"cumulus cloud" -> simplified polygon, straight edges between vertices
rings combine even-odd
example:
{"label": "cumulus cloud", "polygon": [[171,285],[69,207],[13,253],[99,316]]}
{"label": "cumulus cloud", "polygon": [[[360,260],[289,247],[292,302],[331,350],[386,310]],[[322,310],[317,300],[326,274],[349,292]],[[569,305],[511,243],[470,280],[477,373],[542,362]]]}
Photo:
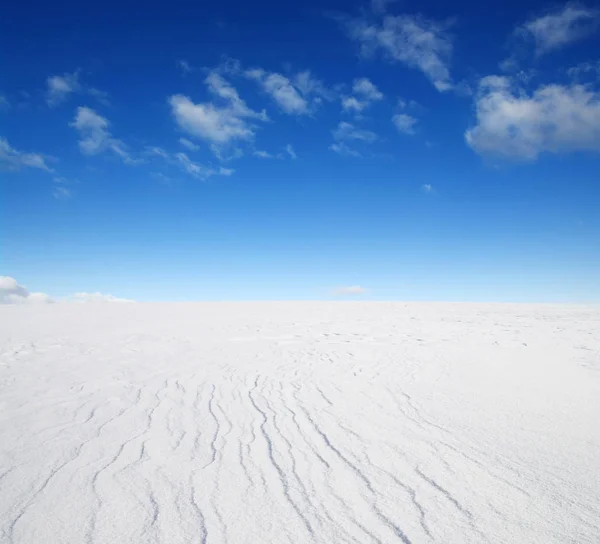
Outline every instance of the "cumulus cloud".
{"label": "cumulus cloud", "polygon": [[422,191],[426,193],[433,193],[434,191],[434,189],[432,185],[430,184],[423,184],[421,187]]}
{"label": "cumulus cloud", "polygon": [[342,22],[350,38],[359,44],[362,55],[369,56],[380,50],[385,56],[393,61],[399,62],[422,71],[440,92],[453,88],[449,68],[450,60],[452,53],[452,41],[447,32],[448,25],[427,19],[417,15],[403,15],[397,16],[385,15],[380,23],[370,21],[364,18],[344,18]]}
{"label": "cumulus cloud", "polygon": [[0,138],[0,164],[4,165],[7,169],[17,171],[24,167],[40,169],[49,172],[53,172],[46,162],[51,157],[37,153],[29,153],[20,151],[12,147],[5,138]]}
{"label": "cumulus cloud", "polygon": [[128,164],[134,164],[139,162],[132,158],[122,141],[113,137],[109,130],[110,124],[108,120],[89,107],[77,107],[75,119],[69,124],[78,131],[80,137],[79,144],[80,151],[86,155],[96,155],[106,151],[111,151]]}
{"label": "cumulus cloud", "polygon": [[371,81],[366,78],[357,79],[355,78],[352,89],[355,96],[342,96],[342,107],[344,111],[356,113],[360,113],[374,102],[383,99],[383,95],[375,85]]}
{"label": "cumulus cloud", "polygon": [[396,127],[398,131],[404,134],[411,135],[415,135],[415,126],[418,121],[415,117],[404,113],[399,113],[392,116],[392,121]]}
{"label": "cumulus cloud", "polygon": [[46,101],[49,106],[53,107],[67,100],[67,99],[72,93],[79,92],[82,88],[78,78],[79,76],[77,71],[73,73],[66,73],[62,75],[55,75],[47,78],[47,84]]}
{"label": "cumulus cloud", "polygon": [[260,158],[266,159],[275,158],[275,156],[268,152],[263,150],[256,150],[253,152],[253,156]]}
{"label": "cumulus cloud", "polygon": [[342,286],[334,289],[333,294],[337,296],[360,295],[367,293],[368,289],[365,288],[358,285],[354,285],[350,286]]}
{"label": "cumulus cloud", "polygon": [[338,141],[351,140],[357,140],[369,143],[373,142],[377,139],[377,135],[372,131],[356,128],[353,124],[346,122],[340,122],[337,127],[332,132],[334,139]]}
{"label": "cumulus cloud", "polygon": [[587,37],[597,28],[600,11],[596,9],[587,8],[576,3],[568,3],[560,8],[530,20],[516,29],[515,34],[518,36],[534,42],[536,55],[539,56],[561,48],[569,44]]}
{"label": "cumulus cloud", "polygon": [[30,293],[26,287],[20,284],[13,278],[9,276],[0,276],[0,304],[44,304],[54,302],[49,296],[42,293]]}
{"label": "cumulus cloud", "polygon": [[565,85],[544,85],[529,94],[508,77],[489,76],[481,80],[475,102],[476,123],[465,134],[467,144],[480,154],[529,160],[534,160],[541,152],[556,153],[578,151],[591,151],[600,152],[600,93],[586,86],[577,84]]}
{"label": "cumulus cloud", "polygon": [[255,135],[255,127],[250,120],[268,121],[268,117],[264,111],[258,112],[249,108],[236,91],[221,75],[212,71],[205,79],[205,83],[218,102],[195,103],[188,97],[180,94],[171,96],[169,102],[173,116],[178,126],[184,131],[191,135],[207,141],[213,145],[213,150],[218,149],[237,140],[252,140]]}
{"label": "cumulus cloud", "polygon": [[290,115],[309,115],[313,113],[323,98],[330,98],[330,94],[321,81],[313,77],[309,71],[304,71],[297,74],[291,79],[279,73],[268,72],[259,68],[255,68],[245,71],[245,76],[257,82],[266,94],[267,93],[282,111]]}

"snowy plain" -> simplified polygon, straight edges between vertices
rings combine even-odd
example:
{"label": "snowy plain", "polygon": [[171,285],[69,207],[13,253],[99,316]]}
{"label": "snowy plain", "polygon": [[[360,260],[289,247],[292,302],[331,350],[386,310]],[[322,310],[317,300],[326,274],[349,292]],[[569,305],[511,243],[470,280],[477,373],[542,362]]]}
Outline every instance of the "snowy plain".
{"label": "snowy plain", "polygon": [[600,307],[582,306],[341,302],[300,302],[296,303],[66,304],[0,307],[0,542],[9,544],[220,543],[600,543]]}

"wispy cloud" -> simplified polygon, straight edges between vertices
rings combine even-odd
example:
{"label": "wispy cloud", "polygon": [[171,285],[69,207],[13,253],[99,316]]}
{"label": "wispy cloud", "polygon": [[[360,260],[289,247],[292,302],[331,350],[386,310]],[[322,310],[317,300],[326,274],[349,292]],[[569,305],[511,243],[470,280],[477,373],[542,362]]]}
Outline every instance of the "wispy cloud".
{"label": "wispy cloud", "polygon": [[6,110],[10,108],[10,103],[8,99],[4,95],[0,95],[0,110]]}
{"label": "wispy cloud", "polygon": [[369,143],[373,142],[377,139],[377,135],[371,131],[357,128],[353,124],[346,122],[340,122],[336,128],[332,132],[334,139],[338,141],[353,140],[357,140]]}
{"label": "wispy cloud", "polygon": [[192,70],[192,68],[189,62],[185,60],[179,60],[178,59],[177,64],[179,68],[182,72],[184,74],[190,73]]}
{"label": "wispy cloud", "polygon": [[342,18],[341,21],[350,38],[358,43],[362,56],[369,56],[380,50],[390,60],[400,62],[410,67],[416,68],[423,72],[439,91],[449,90],[453,87],[449,67],[453,49],[451,38],[447,31],[449,24],[437,22],[418,15],[404,15],[397,16],[385,15],[380,22],[370,21],[366,18]]}
{"label": "wispy cloud", "polygon": [[[169,166],[176,167],[180,170],[193,177],[204,180],[216,175],[227,176],[234,174],[234,170],[222,167],[215,167],[211,165],[205,165],[193,160],[184,152],[170,153],[161,147],[153,146],[146,149],[146,156],[150,157],[159,158],[165,161]],[[160,175],[156,172],[154,177],[159,177],[168,178],[168,176]]]}
{"label": "wispy cloud", "polygon": [[49,172],[53,172],[53,169],[49,167],[46,161],[53,158],[39,153],[32,153],[20,151],[14,148],[9,144],[8,140],[4,138],[0,138],[0,163],[10,170],[19,170],[24,167],[40,169]]}
{"label": "wispy cloud", "polygon": [[245,76],[257,82],[260,86],[272,99],[283,112],[290,115],[310,115],[314,113],[323,98],[329,98],[329,92],[321,81],[313,77],[309,71],[300,72],[291,78],[279,73],[268,72],[259,68],[245,70]]}
{"label": "wispy cloud", "polygon": [[434,192],[434,189],[432,185],[430,184],[424,184],[422,185],[421,186],[421,190],[426,193],[430,194]]}
{"label": "wispy cloud", "polygon": [[416,133],[415,128],[416,123],[417,124],[418,120],[414,117],[408,114],[403,113],[399,113],[392,116],[392,121],[396,127],[398,131],[404,134],[410,135],[414,135]]}
{"label": "wispy cloud", "polygon": [[182,137],[180,138],[179,139],[179,143],[190,151],[197,151],[201,148],[199,146],[188,139],[183,137]]}
{"label": "wispy cloud", "polygon": [[253,156],[264,159],[268,159],[275,158],[275,156],[268,152],[263,150],[256,150],[253,152]]}
{"label": "wispy cloud", "polygon": [[508,77],[489,76],[481,80],[475,102],[476,122],[465,134],[467,144],[480,154],[529,160],[536,159],[540,153],[558,153],[576,151],[600,151],[600,93],[580,84],[542,86],[530,94]]}
{"label": "wispy cloud", "polygon": [[55,188],[54,186],[53,194],[54,198],[59,199],[67,199],[72,197],[72,192],[68,189],[65,187],[60,186],[56,186]]}
{"label": "wispy cloud", "polygon": [[191,135],[209,142],[214,145],[216,149],[237,140],[252,140],[255,135],[255,126],[251,120],[268,121],[265,111],[259,112],[250,109],[240,97],[235,88],[228,83],[221,75],[215,72],[211,72],[206,79],[205,83],[218,102],[194,103],[189,97],[182,95],[173,95],[168,99],[173,116],[178,126],[184,131]]}
{"label": "wispy cloud", "polygon": [[297,159],[297,155],[292,145],[291,144],[287,144],[285,149],[288,155],[293,159]]}
{"label": "wispy cloud", "polygon": [[125,144],[120,140],[113,137],[109,129],[110,124],[108,120],[89,107],[77,107],[75,119],[69,124],[78,132],[80,137],[79,144],[80,151],[86,155],[96,155],[107,151],[111,151],[121,159],[124,163],[132,165],[137,164],[139,160],[134,159],[127,150]]}
{"label": "wispy cloud", "polygon": [[371,105],[373,102],[382,100],[384,96],[374,84],[368,78],[362,78],[358,79],[355,79],[353,85],[353,96],[342,96],[342,109],[348,112],[359,113]]}
{"label": "wispy cloud", "polygon": [[329,148],[332,151],[340,155],[344,156],[361,157],[362,155],[357,151],[349,147],[346,143],[342,142],[338,142],[330,145]]}
{"label": "wispy cloud", "polygon": [[46,102],[50,107],[54,107],[63,102],[73,93],[78,92],[83,88],[79,82],[79,72],[74,72],[72,73],[66,73],[62,75],[54,75],[47,78],[47,85]]}
{"label": "wispy cloud", "polygon": [[600,14],[599,10],[588,8],[576,3],[571,2],[555,10],[534,18],[530,20],[516,29],[515,35],[534,42],[536,55],[540,56],[563,47],[569,44],[587,37],[597,28]]}

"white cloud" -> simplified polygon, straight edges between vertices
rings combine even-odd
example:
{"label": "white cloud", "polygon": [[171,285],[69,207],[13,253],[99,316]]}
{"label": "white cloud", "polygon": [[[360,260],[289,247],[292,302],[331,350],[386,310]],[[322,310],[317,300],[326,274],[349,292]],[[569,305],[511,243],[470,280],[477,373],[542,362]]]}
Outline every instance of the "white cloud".
{"label": "white cloud", "polygon": [[1,95],[0,96],[0,110],[5,110],[10,108],[10,103],[6,97],[7,96]]}
{"label": "white cloud", "polygon": [[351,140],[360,140],[369,143],[373,142],[377,139],[377,135],[373,132],[368,130],[359,129],[350,123],[346,122],[340,122],[337,128],[332,131],[334,139],[338,141]]}
{"label": "white cloud", "polygon": [[234,169],[219,168],[203,165],[190,159],[186,153],[180,152],[172,154],[159,147],[154,146],[147,148],[146,155],[162,158],[168,164],[176,167],[188,174],[196,178],[204,180],[215,175],[221,175],[228,176],[234,173]]}
{"label": "white cloud", "polygon": [[66,199],[71,198],[72,194],[70,190],[64,187],[55,187],[53,191],[53,196],[57,199]]}
{"label": "white cloud", "polygon": [[353,19],[349,18],[342,20],[350,38],[360,44],[362,54],[366,56],[371,55],[378,50],[382,50],[387,57],[422,71],[440,92],[453,88],[449,70],[449,65],[452,52],[452,42],[446,31],[448,25],[429,20],[421,16],[413,15],[405,15],[395,16],[385,15],[381,23],[372,23],[363,18]]}
{"label": "white cloud", "polygon": [[432,185],[430,184],[423,184],[421,187],[422,190],[426,193],[433,193],[434,191],[434,189]]}
{"label": "white cloud", "polygon": [[267,159],[274,158],[274,156],[266,151],[262,150],[257,150],[253,152],[253,155],[259,158]]}
{"label": "white cloud", "polygon": [[19,170],[23,167],[35,168],[43,170],[47,172],[53,172],[53,169],[48,166],[46,162],[50,157],[37,153],[28,153],[17,150],[11,146],[5,138],[0,138],[0,163],[10,170]]}
{"label": "white cloud", "polygon": [[25,286],[21,285],[13,278],[9,276],[0,276],[0,304],[42,304],[54,302],[49,296],[42,293],[30,293]]}
{"label": "white cloud", "polygon": [[314,77],[308,70],[297,73],[291,79],[279,73],[271,73],[259,68],[246,70],[245,75],[259,84],[263,91],[270,95],[273,100],[283,112],[292,115],[309,115],[313,114],[323,99],[329,100],[333,99],[333,93],[327,89],[323,83]]}
{"label": "white cloud", "polygon": [[358,285],[351,286],[344,286],[336,288],[332,293],[337,296],[358,295],[366,294],[369,290],[365,288]]}
{"label": "white cloud", "polygon": [[393,3],[398,0],[371,0],[371,7],[374,13],[384,13],[387,9],[387,5]]}
{"label": "white cloud", "polygon": [[402,113],[398,113],[393,116],[392,120],[399,132],[409,135],[415,134],[415,126],[418,121],[416,118],[410,115]]}
{"label": "white cloud", "polygon": [[236,90],[221,76],[214,71],[206,78],[205,82],[210,92],[220,99],[223,105],[217,105],[211,102],[195,104],[189,97],[180,94],[171,96],[169,100],[173,115],[179,127],[187,133],[207,141],[219,148],[236,140],[251,140],[255,135],[255,127],[247,120],[252,119],[264,121],[268,120],[267,113],[252,111],[239,96]]}
{"label": "white cloud", "polygon": [[578,151],[591,151],[600,152],[600,94],[586,86],[576,84],[566,85],[544,85],[529,95],[508,78],[499,76],[489,76],[481,80],[475,102],[476,124],[465,132],[466,142],[479,154],[533,160],[543,152],[556,153]]}
{"label": "white cloud", "polygon": [[47,86],[46,101],[49,106],[53,107],[63,102],[73,93],[81,91],[81,85],[78,80],[78,71],[70,74],[66,73],[61,76],[57,75],[48,77],[47,82]]}
{"label": "white cloud", "polygon": [[70,125],[77,130],[80,136],[79,146],[82,153],[88,155],[95,155],[108,150],[111,151],[121,158],[126,164],[136,164],[138,161],[132,158],[122,142],[112,136],[109,130],[110,124],[108,120],[100,115],[92,109],[88,107],[78,107],[75,118]]}
{"label": "white cloud", "polygon": [[353,88],[353,93],[360,95],[365,99],[369,101],[377,101],[383,99],[383,94],[379,90],[369,79],[365,78],[354,79]]}
{"label": "white cloud", "polygon": [[586,78],[596,80],[600,79],[600,61],[592,62],[582,62],[577,65],[572,67],[567,70],[567,75],[571,78],[578,81]]}
{"label": "white cloud", "polygon": [[292,145],[291,144],[287,144],[285,149],[289,156],[293,159],[297,159],[297,155]]}
{"label": "white cloud", "polygon": [[342,142],[337,142],[339,143],[334,143],[329,146],[329,149],[340,155],[345,156],[361,157],[362,155],[357,151],[349,147],[346,143]]}
{"label": "white cloud", "polygon": [[275,102],[285,113],[293,115],[304,115],[309,114],[309,105],[307,101],[299,91],[288,78],[278,73],[268,73],[259,69],[254,69],[246,72],[247,77],[256,80],[261,86],[264,91],[270,95]]}
{"label": "white cloud", "polygon": [[383,95],[371,81],[366,78],[361,78],[359,79],[355,79],[353,85],[353,92],[356,96],[343,96],[341,101],[343,110],[349,112],[360,113],[374,102],[383,99]]}
{"label": "white cloud", "polygon": [[568,3],[559,9],[532,19],[516,29],[515,34],[526,39],[532,39],[535,44],[536,55],[539,56],[547,53],[589,36],[598,27],[598,17],[600,12],[596,9],[590,9],[575,3]]}
{"label": "white cloud", "polygon": [[368,102],[359,100],[355,97],[351,96],[349,97],[343,97],[341,102],[342,104],[342,108],[344,111],[351,112],[359,113],[363,111],[369,104]]}
{"label": "white cloud", "polygon": [[201,148],[188,139],[181,137],[183,138],[179,138],[179,143],[191,151],[197,151]]}

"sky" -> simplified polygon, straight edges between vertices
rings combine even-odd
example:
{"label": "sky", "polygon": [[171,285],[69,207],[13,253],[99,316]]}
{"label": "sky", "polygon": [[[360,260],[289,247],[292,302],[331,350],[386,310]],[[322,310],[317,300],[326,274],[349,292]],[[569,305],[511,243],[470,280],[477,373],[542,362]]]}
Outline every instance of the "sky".
{"label": "sky", "polygon": [[220,2],[118,3],[14,3],[1,23],[0,92],[0,268],[7,294],[20,300],[95,296],[143,301],[341,299],[532,302],[600,302],[600,3],[388,1]]}

